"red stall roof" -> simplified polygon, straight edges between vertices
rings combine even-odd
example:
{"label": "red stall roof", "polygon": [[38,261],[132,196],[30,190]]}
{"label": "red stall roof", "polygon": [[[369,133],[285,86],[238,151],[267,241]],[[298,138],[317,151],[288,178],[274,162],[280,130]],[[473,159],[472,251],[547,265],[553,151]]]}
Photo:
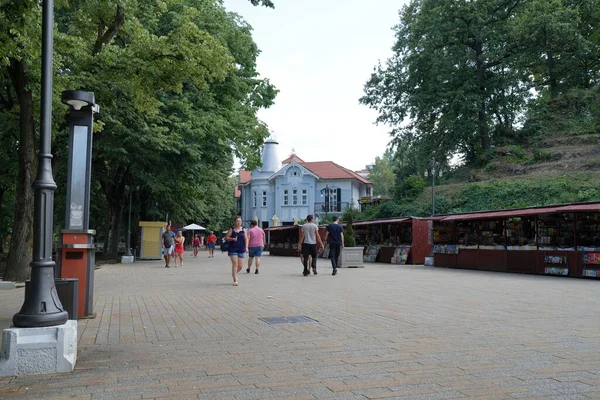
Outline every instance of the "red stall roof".
{"label": "red stall roof", "polygon": [[374,220],[360,221],[353,223],[353,226],[371,225],[380,224],[385,224],[398,223],[405,222],[411,220],[411,218],[408,218],[404,217],[402,218],[384,219],[378,220]]}
{"label": "red stall roof", "polygon": [[586,204],[575,204],[564,206],[559,207],[557,208],[557,212],[578,212],[576,211],[584,212],[588,211],[589,212],[599,212],[600,210],[600,203],[590,203]]}
{"label": "red stall roof", "polygon": [[586,203],[537,207],[507,210],[491,211],[451,215],[443,218],[443,221],[470,220],[477,219],[486,219],[529,216],[560,212],[573,212],[600,211],[600,202],[594,203]]}

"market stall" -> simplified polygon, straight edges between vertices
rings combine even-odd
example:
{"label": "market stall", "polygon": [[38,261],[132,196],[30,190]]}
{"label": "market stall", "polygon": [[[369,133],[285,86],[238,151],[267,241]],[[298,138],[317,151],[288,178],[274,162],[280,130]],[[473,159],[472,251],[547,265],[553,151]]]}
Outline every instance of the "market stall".
{"label": "market stall", "polygon": [[400,264],[423,264],[425,258],[431,250],[430,229],[431,223],[430,219],[423,219],[407,217],[389,219],[360,221],[353,223],[357,240],[357,245],[365,247],[364,256],[364,262],[378,262]]}
{"label": "market stall", "polygon": [[600,202],[461,214],[436,217],[433,226],[434,250],[434,265],[441,267],[451,267],[497,271],[581,277],[600,277]]}
{"label": "market stall", "polygon": [[[265,228],[264,230],[267,236],[268,250],[270,255],[283,256],[299,256],[298,245],[299,237],[299,233],[302,226],[300,225],[291,225],[287,226],[282,226]],[[325,226],[319,226],[319,233],[322,240],[325,236]],[[321,249],[321,254],[323,254],[323,249]],[[325,249],[328,252],[327,246]]]}

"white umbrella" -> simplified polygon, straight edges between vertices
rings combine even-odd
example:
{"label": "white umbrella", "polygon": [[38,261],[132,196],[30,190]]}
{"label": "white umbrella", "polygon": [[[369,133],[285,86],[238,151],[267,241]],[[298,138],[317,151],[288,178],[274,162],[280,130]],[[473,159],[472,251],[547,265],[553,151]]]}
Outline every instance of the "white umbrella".
{"label": "white umbrella", "polygon": [[187,230],[205,230],[207,229],[199,225],[193,223],[193,224],[188,225],[183,227],[182,229]]}
{"label": "white umbrella", "polygon": [[185,226],[181,229],[186,230],[191,230],[193,231],[192,236],[193,238],[195,234],[194,230],[205,230],[207,229],[199,225],[192,223],[192,224]]}

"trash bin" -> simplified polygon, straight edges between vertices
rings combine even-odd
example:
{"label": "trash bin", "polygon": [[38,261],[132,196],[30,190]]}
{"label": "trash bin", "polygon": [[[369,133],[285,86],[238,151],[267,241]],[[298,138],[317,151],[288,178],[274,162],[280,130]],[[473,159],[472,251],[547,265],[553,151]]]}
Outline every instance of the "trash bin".
{"label": "trash bin", "polygon": [[[64,309],[68,314],[68,319],[73,320],[77,320],[78,304],[78,287],[79,279],[75,278],[55,278],[55,285],[58,296],[62,304]],[[25,288],[26,296],[29,289],[29,280],[25,282]]]}

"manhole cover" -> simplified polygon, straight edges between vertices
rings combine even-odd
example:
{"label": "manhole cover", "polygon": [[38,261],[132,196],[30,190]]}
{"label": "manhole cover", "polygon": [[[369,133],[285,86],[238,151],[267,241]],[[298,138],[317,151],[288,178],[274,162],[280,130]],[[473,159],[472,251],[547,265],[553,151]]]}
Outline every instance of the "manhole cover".
{"label": "manhole cover", "polygon": [[259,319],[267,323],[272,325],[277,324],[286,324],[309,323],[318,323],[318,321],[305,316],[283,316],[281,317],[263,317]]}

